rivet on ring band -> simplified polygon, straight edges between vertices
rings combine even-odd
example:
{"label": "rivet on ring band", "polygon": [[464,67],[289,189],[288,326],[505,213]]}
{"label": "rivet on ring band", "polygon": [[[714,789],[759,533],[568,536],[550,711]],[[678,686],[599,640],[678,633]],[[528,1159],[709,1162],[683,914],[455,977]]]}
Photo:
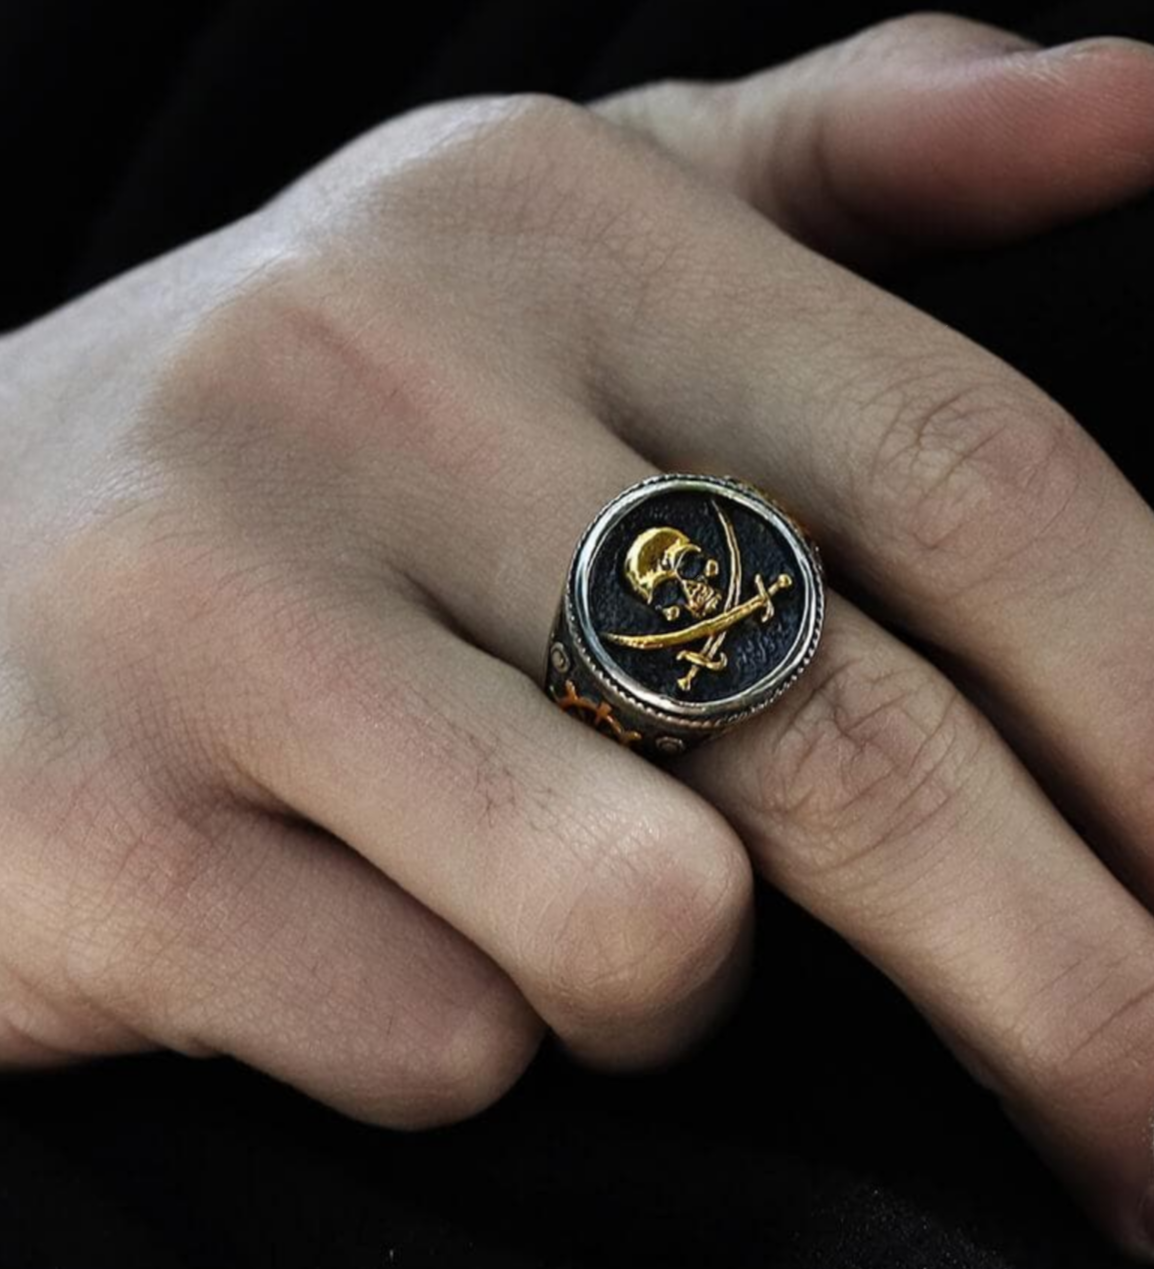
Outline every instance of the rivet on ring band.
{"label": "rivet on ring band", "polygon": [[792,685],[813,658],[820,639],[824,610],[823,570],[816,544],[796,521],[762,491],[732,478],[673,474],[650,478],[623,491],[596,516],[577,545],[549,645],[545,689],[562,709],[627,746],[657,756],[673,756],[767,707]]}

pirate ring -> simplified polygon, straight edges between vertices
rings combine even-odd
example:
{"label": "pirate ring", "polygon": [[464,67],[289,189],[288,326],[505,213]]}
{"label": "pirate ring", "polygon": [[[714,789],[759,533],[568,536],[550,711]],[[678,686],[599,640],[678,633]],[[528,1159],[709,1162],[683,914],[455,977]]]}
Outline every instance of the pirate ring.
{"label": "pirate ring", "polygon": [[815,543],[787,513],[758,489],[728,477],[670,474],[650,478],[625,490],[604,507],[586,530],[575,551],[549,646],[544,690],[566,711],[626,746],[653,756],[674,756],[766,708],[795,682],[817,652],[824,612],[823,570]]}

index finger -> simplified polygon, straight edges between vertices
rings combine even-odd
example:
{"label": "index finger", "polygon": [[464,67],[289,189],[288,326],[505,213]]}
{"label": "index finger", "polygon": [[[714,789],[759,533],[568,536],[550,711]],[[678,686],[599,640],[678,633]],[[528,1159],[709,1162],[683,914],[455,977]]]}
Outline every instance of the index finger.
{"label": "index finger", "polygon": [[930,243],[998,241],[1100,211],[1149,187],[1154,178],[1154,50],[1138,41],[1115,38],[1088,39],[1046,50],[1008,31],[947,13],[914,13],[886,21],[787,64],[719,85],[674,81],[632,89],[594,103],[595,111],[650,138],[708,178],[735,192],[796,237],[844,260],[880,262]]}

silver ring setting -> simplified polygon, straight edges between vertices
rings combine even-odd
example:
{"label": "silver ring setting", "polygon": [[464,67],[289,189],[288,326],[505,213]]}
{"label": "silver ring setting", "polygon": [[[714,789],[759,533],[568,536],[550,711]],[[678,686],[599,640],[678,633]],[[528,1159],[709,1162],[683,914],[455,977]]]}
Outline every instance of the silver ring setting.
{"label": "silver ring setting", "polygon": [[575,550],[550,643],[544,688],[561,708],[629,747],[654,756],[673,756],[766,708],[795,682],[817,652],[825,613],[823,570],[816,544],[792,516],[759,489],[733,478],[669,473],[642,481],[619,494],[592,521]]}

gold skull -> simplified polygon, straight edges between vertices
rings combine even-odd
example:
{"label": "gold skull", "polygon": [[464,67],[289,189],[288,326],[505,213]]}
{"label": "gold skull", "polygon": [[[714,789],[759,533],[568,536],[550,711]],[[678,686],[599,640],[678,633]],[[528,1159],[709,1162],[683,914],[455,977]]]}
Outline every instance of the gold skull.
{"label": "gold skull", "polygon": [[[680,587],[685,606],[694,618],[701,619],[712,615],[722,603],[721,593],[704,579],[717,577],[720,568],[716,560],[704,557],[703,549],[676,528],[665,526],[645,530],[635,539],[626,556],[624,564],[625,575],[634,592],[651,607],[655,604],[657,587],[672,580]],[[690,577],[686,572],[686,561],[693,555],[702,556],[704,561],[699,575]],[[675,622],[681,615],[681,605],[673,604],[659,609],[667,620]]]}

